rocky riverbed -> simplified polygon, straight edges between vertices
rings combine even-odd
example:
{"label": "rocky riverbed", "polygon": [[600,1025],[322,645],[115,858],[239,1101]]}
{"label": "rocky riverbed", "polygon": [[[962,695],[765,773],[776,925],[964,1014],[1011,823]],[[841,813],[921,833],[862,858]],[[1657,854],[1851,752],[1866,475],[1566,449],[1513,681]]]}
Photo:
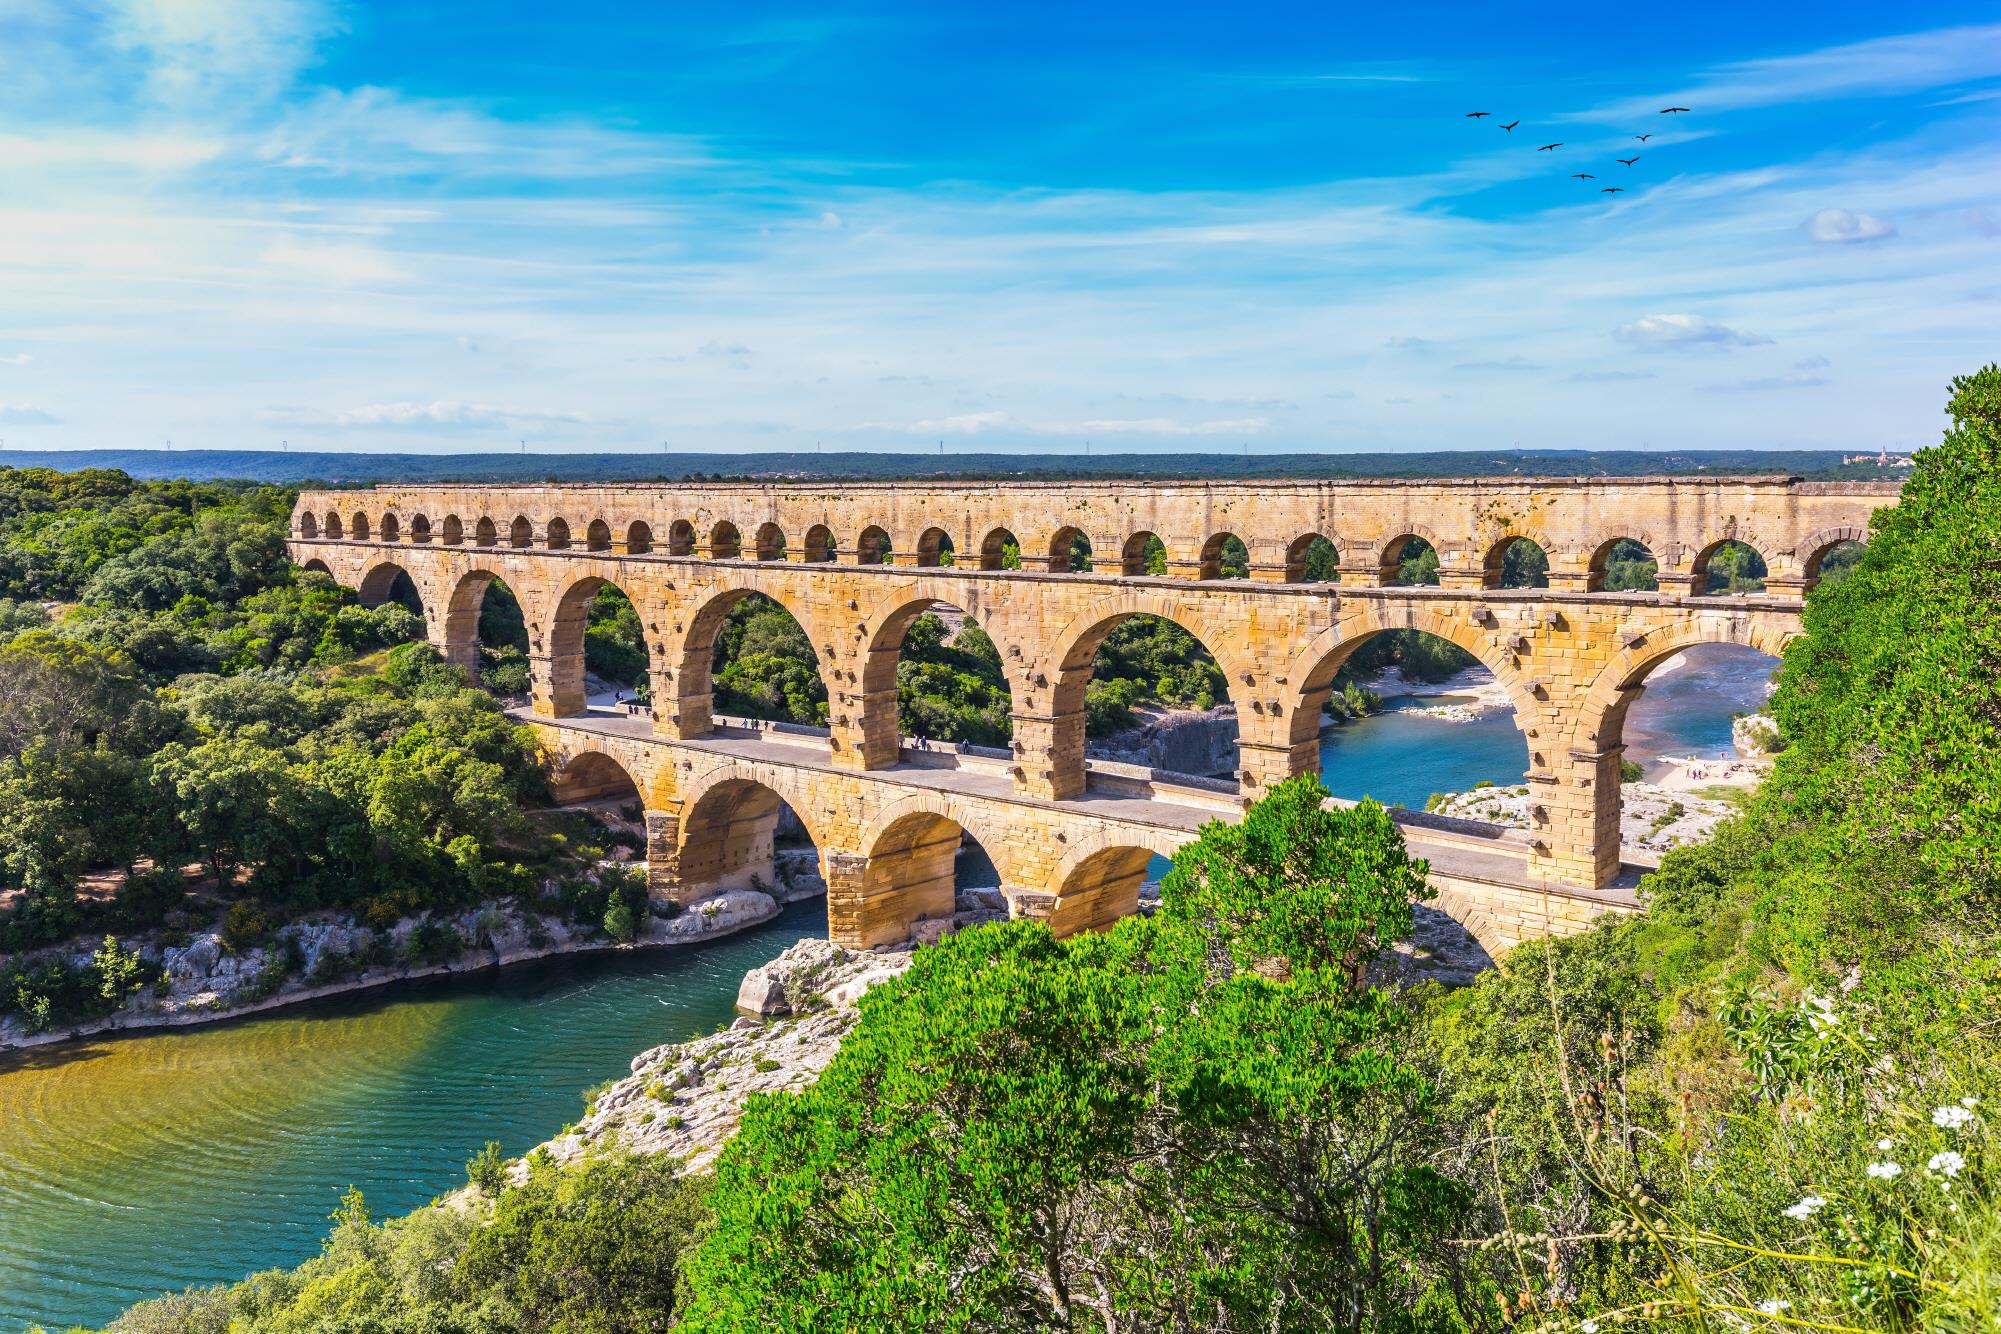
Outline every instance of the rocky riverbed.
{"label": "rocky riverbed", "polygon": [[[1737,813],[1738,804],[1644,782],[1630,782],[1622,785],[1621,841],[1625,846],[1661,851],[1709,840],[1718,824]],[[1510,787],[1485,787],[1448,795],[1432,808],[1435,814],[1523,829],[1530,828],[1528,788],[1523,784]]]}
{"label": "rocky riverbed", "polygon": [[[313,914],[287,924],[261,944],[231,949],[219,924],[186,937],[132,941],[142,959],[162,970],[159,983],[132,996],[123,1009],[100,1019],[30,1033],[14,1015],[0,1021],[0,1050],[38,1046],[102,1033],[200,1024],[410,979],[469,972],[559,955],[686,944],[731,934],[777,917],[782,905],[826,893],[811,849],[778,855],[775,882],[760,889],[736,888],[695,902],[668,915],[649,913],[630,942],[614,941],[601,927],[523,910],[509,901],[451,914],[425,914],[376,930],[344,914]],[[80,969],[89,964],[97,942],[79,942],[67,948],[36,953]]]}
{"label": "rocky riverbed", "polygon": [[[802,939],[773,961],[746,974],[738,994],[739,1017],[725,1030],[689,1041],[662,1045],[633,1058],[628,1076],[598,1091],[585,1117],[537,1149],[564,1163],[595,1152],[618,1150],[676,1155],[693,1171],[707,1168],[734,1134],[752,1094],[802,1090],[829,1065],[857,1018],[857,1002],[867,990],[908,970],[917,950],[958,929],[1005,917],[996,889],[961,892],[954,918],[925,923],[919,935],[899,946],[854,951],[823,939]],[[1471,983],[1492,961],[1471,935],[1445,914],[1419,906],[1412,936],[1387,953],[1374,972],[1379,983],[1395,986],[1433,982],[1453,987]],[[1153,912],[1159,904],[1159,884],[1150,881],[1141,892],[1141,912]],[[518,1180],[526,1174],[524,1161],[511,1168]]]}

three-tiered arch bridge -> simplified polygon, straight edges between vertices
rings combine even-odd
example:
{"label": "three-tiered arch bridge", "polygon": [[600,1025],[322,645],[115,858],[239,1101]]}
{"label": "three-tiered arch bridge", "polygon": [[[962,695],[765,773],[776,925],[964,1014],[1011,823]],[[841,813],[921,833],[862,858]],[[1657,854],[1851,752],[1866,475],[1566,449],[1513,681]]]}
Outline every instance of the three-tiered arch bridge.
{"label": "three-tiered arch bridge", "polygon": [[[559,792],[576,797],[632,784],[645,800],[652,892],[682,903],[769,873],[780,802],[791,806],[821,852],[833,938],[857,946],[895,939],[952,909],[953,855],[968,832],[989,852],[1015,912],[1043,916],[1060,932],[1104,925],[1133,910],[1147,863],[1287,776],[1317,769],[1323,710],[1339,667],[1372,636],[1407,628],[1450,640],[1491,670],[1506,690],[1527,745],[1531,827],[1522,831],[1399,812],[1414,851],[1430,859],[1442,906],[1497,954],[1524,937],[1575,930],[1604,911],[1630,908],[1639,867],[1619,847],[1623,720],[1651,668],[1696,644],[1734,643],[1777,655],[1801,629],[1801,598],[1836,545],[1864,539],[1871,511],[1895,501],[1895,484],[1806,482],[1788,478],[1637,479],[1184,483],[826,483],[385,487],[304,492],[293,515],[292,554],[380,603],[404,574],[419,594],[429,639],[449,660],[477,669],[481,599],[496,578],[517,595],[527,623],[533,701],[525,712],[557,766]],[[1196,635],[1220,664],[1238,715],[1238,772],[1224,782],[1086,759],[1084,693],[1097,648],[1115,626],[1136,614],[1164,617]],[[961,608],[997,645],[1013,703],[1010,752],[914,748],[898,737],[897,666],[906,629],[924,611]],[[783,605],[810,638],[829,697],[829,727],[817,730],[731,726],[714,716],[711,678],[716,638],[731,607],[754,592]],[[629,596],[645,629],[653,710],[645,717],[589,707],[583,678],[587,607],[607,582]],[[1733,541],[1756,549],[1768,567],[1762,595],[1708,595],[1710,560]],[[1606,591],[1607,564],[1623,539],[1641,543],[1658,563],[1658,592]],[[1547,556],[1547,587],[1501,588],[1506,549],[1526,538]],[[1437,585],[1399,586],[1398,568],[1418,538],[1439,554]],[[1336,581],[1307,582],[1307,559],[1317,537],[1339,553]],[[1248,555],[1248,578],[1219,578],[1232,535]]]}

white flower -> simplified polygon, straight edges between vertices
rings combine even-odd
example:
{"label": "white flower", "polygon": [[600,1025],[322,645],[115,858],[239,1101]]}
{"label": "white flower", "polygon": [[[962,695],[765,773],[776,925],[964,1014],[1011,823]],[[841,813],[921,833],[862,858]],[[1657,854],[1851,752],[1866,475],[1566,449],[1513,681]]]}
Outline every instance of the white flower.
{"label": "white flower", "polygon": [[1877,1141],[1875,1146],[1879,1151],[1886,1152],[1893,1148],[1894,1142],[1891,1138],[1885,1137]]}
{"label": "white flower", "polygon": [[1828,1203],[1823,1197],[1809,1194],[1783,1211],[1787,1217],[1803,1220],[1811,1216]]}
{"label": "white flower", "polygon": [[1956,1130],[1964,1127],[1975,1119],[1972,1111],[1967,1106],[1956,1104],[1947,1104],[1934,1109],[1931,1119],[1934,1125],[1943,1129]]}
{"label": "white flower", "polygon": [[1867,1168],[1868,1177],[1884,1180],[1890,1180],[1901,1174],[1903,1170],[1899,1164],[1893,1161],[1870,1163]]}
{"label": "white flower", "polygon": [[1977,1106],[1980,1100],[1977,1096],[1968,1095],[1960,1100],[1960,1105],[1969,1110]]}
{"label": "white flower", "polygon": [[1756,1309],[1762,1314],[1768,1316],[1775,1316],[1784,1311],[1790,1309],[1790,1303],[1782,1299],[1768,1298],[1757,1303]]}
{"label": "white flower", "polygon": [[1932,1171],[1941,1173],[1949,1178],[1956,1177],[1966,1164],[1962,1155],[1955,1151],[1948,1150],[1932,1155],[1927,1164],[1927,1168]]}
{"label": "white flower", "polygon": [[1581,1328],[1584,1334],[1598,1334],[1599,1326],[1598,1322],[1591,1320],[1586,1320],[1582,1322]]}

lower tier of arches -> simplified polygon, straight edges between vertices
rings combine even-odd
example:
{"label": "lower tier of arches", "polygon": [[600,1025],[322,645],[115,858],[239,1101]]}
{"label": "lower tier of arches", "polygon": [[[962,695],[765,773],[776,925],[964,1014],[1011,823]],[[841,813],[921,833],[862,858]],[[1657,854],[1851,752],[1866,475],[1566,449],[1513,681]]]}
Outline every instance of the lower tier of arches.
{"label": "lower tier of arches", "polygon": [[[1011,915],[1046,921],[1059,936],[1108,927],[1139,909],[1142,886],[1155,856],[1170,856],[1220,812],[1216,804],[1165,796],[1137,799],[1112,786],[1076,801],[1023,800],[983,765],[940,771],[859,773],[832,768],[821,751],[750,737],[689,743],[621,735],[606,725],[533,720],[554,769],[557,799],[638,801],[647,811],[649,888],[657,901],[685,906],[724,891],[775,884],[783,829],[812,842],[827,886],[829,933],[837,943],[860,949],[908,940],[924,923],[951,919],[955,908],[955,863],[963,843],[976,842],[991,859]],[[1428,859],[1438,907],[1458,922],[1496,959],[1524,939],[1580,931],[1604,913],[1634,911],[1632,866],[1613,888],[1585,892],[1534,876],[1527,835],[1399,812],[1414,854]],[[1114,815],[1104,797],[1123,796]]]}

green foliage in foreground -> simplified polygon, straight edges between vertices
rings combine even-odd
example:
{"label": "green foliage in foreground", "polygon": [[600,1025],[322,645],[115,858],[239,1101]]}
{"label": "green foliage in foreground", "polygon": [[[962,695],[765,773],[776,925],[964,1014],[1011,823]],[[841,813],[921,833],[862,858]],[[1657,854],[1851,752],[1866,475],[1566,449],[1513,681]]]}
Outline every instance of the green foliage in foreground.
{"label": "green foliage in foreground", "polygon": [[642,1334],[666,1328],[679,1278],[678,1257],[705,1216],[706,1179],[680,1178],[670,1159],[617,1157],[594,1160],[567,1171],[532,1159],[526,1181],[455,1205],[437,1205],[383,1225],[372,1224],[357,1193],[349,1193],[321,1255],[296,1269],[266,1271],[233,1286],[193,1290],[136,1306],[109,1326],[117,1334],[329,1334],[333,1331],[379,1331],[383,1334]]}
{"label": "green foliage in foreground", "polygon": [[1214,824],[1177,857],[1160,914],[1058,943],[1038,924],[1010,923],[965,932],[920,955],[909,974],[866,995],[861,1020],[830,1067],[805,1094],[755,1098],[717,1170],[717,1223],[690,1265],[689,1330],[1299,1328],[1458,1329],[1457,1307],[1476,1301],[1454,1252],[1442,1247],[1471,1198],[1428,1164],[1429,1086],[1397,1053],[1408,1037],[1410,1010],[1362,981],[1361,968],[1410,923],[1411,902],[1428,891],[1388,815],[1377,806],[1329,811],[1314,777],[1281,784],[1236,827]]}

